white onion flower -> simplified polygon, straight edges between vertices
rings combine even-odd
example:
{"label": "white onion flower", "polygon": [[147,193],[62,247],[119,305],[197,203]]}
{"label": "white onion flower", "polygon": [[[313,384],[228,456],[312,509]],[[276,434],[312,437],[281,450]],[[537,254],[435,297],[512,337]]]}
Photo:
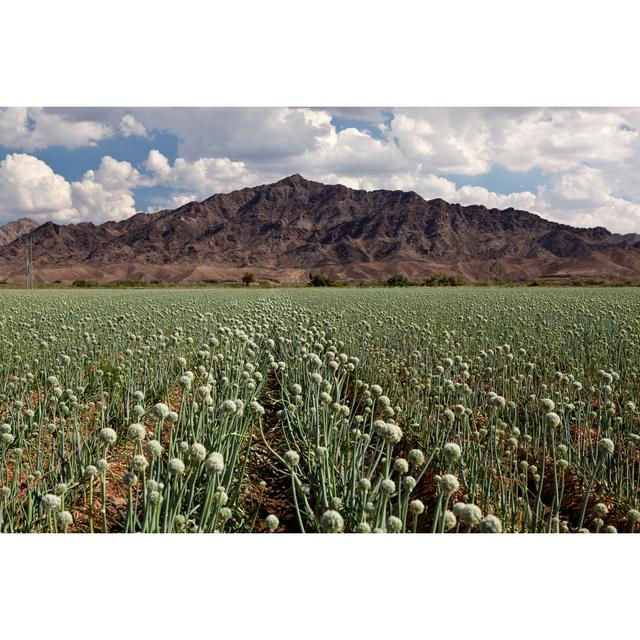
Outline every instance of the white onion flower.
{"label": "white onion flower", "polygon": [[459,502],[454,505],[453,511],[458,521],[462,524],[470,528],[479,524],[479,523],[482,518],[482,513],[479,507],[474,504],[467,504]]}
{"label": "white onion flower", "polygon": [[439,485],[440,491],[445,495],[450,495],[456,492],[459,488],[459,482],[456,476],[452,474],[446,474],[440,478]]}
{"label": "white onion flower", "polygon": [[223,401],[221,408],[224,413],[233,414],[237,412],[238,408],[236,404],[233,400],[227,399]]}
{"label": "white onion flower", "polygon": [[484,517],[479,523],[480,527],[480,531],[483,533],[502,533],[502,525],[499,519],[495,515],[491,515],[491,514]]}
{"label": "white onion flower", "polygon": [[402,479],[402,485],[403,489],[404,489],[410,493],[411,492],[412,492],[416,485],[416,480],[413,476],[407,475]]}
{"label": "white onion flower", "polygon": [[98,471],[97,467],[93,465],[88,465],[85,469],[85,477],[86,477],[90,479],[97,475]]}
{"label": "white onion flower", "polygon": [[419,467],[423,465],[425,461],[425,457],[422,451],[418,449],[411,449],[407,455],[407,460],[408,458],[409,463],[415,467]]}
{"label": "white onion flower", "polygon": [[409,504],[409,510],[412,514],[417,515],[424,513],[425,509],[425,505],[421,500],[415,499],[417,500],[412,500]]}
{"label": "white onion flower", "polygon": [[408,473],[409,467],[408,461],[402,458],[399,458],[394,461],[393,469],[400,474],[404,474]]}
{"label": "white onion flower", "polygon": [[300,461],[300,457],[298,453],[292,450],[288,450],[284,455],[285,462],[290,468],[294,468],[298,466]]}
{"label": "white onion flower", "polygon": [[162,455],[163,451],[163,446],[157,439],[152,439],[147,441],[145,448],[146,453],[152,458],[158,458]]}
{"label": "white onion flower", "polygon": [[275,532],[279,526],[279,520],[275,514],[269,514],[265,519],[264,523],[266,527],[269,532]]}
{"label": "white onion flower", "polygon": [[403,525],[402,520],[396,516],[390,515],[387,520],[387,528],[388,532],[393,533],[398,533],[402,531]]}
{"label": "white onion flower", "polygon": [[595,506],[595,512],[599,517],[603,517],[607,515],[609,511],[607,506],[603,503],[597,503]]}
{"label": "white onion flower", "polygon": [[560,416],[554,412],[548,412],[544,417],[546,427],[550,429],[555,429],[560,425],[561,421]]}
{"label": "white onion flower", "polygon": [[126,486],[131,487],[135,486],[138,482],[138,476],[132,471],[128,471],[123,477],[123,481]]}
{"label": "white onion flower", "polygon": [[107,427],[100,430],[100,439],[106,444],[111,446],[115,444],[117,440],[117,435],[114,429]]}
{"label": "white onion flower", "polygon": [[373,428],[375,434],[389,444],[394,444],[398,442],[402,439],[402,430],[395,424],[381,420],[374,421]]}
{"label": "white onion flower", "polygon": [[461,456],[461,449],[458,444],[453,442],[449,442],[444,445],[442,451],[444,458],[449,462],[456,462],[460,460]]}
{"label": "white onion flower", "polygon": [[44,510],[51,512],[56,512],[60,510],[61,506],[61,500],[60,496],[53,494],[45,494],[41,499],[41,503]]}
{"label": "white onion flower", "polygon": [[381,482],[380,486],[381,490],[385,495],[389,496],[396,492],[396,486],[394,481],[390,478],[386,478]]}
{"label": "white onion flower", "polygon": [[149,465],[147,460],[144,455],[137,454],[133,457],[132,466],[134,471],[139,473],[143,473]]}
{"label": "white onion flower", "polygon": [[185,470],[185,464],[180,458],[174,458],[169,461],[168,465],[168,469],[171,475],[180,476],[184,474]]}
{"label": "white onion flower", "polygon": [[640,522],[640,511],[636,509],[630,509],[627,513],[627,519],[634,525]]}
{"label": "white onion flower", "polygon": [[614,444],[612,440],[608,438],[601,438],[597,444],[598,450],[601,454],[608,454],[610,455],[614,453]]}
{"label": "white onion flower", "polygon": [[457,525],[457,520],[456,516],[452,510],[446,510],[444,514],[444,527],[447,532],[452,529]]}
{"label": "white onion flower", "polygon": [[157,419],[164,420],[168,416],[170,411],[168,406],[164,403],[158,403],[153,406],[152,413]]}
{"label": "white onion flower", "polygon": [[222,454],[218,452],[212,452],[206,459],[204,463],[205,470],[209,473],[221,474],[224,469],[224,460]]}
{"label": "white onion flower", "polygon": [[207,455],[206,448],[202,444],[198,443],[193,443],[190,448],[189,452],[189,456],[191,460],[197,463],[200,463],[204,461]]}
{"label": "white onion flower", "polygon": [[326,533],[341,533],[344,529],[344,520],[340,513],[334,510],[326,510],[322,516],[320,522],[322,530]]}
{"label": "white onion flower", "polygon": [[69,526],[73,523],[73,517],[70,512],[65,510],[66,511],[61,511],[56,514],[56,521],[59,527],[65,528]]}
{"label": "white onion flower", "polygon": [[553,412],[555,409],[555,405],[554,401],[548,398],[544,398],[540,400],[540,405],[542,409],[545,413]]}
{"label": "white onion flower", "polygon": [[135,422],[137,423],[133,423],[129,426],[127,434],[129,439],[133,441],[137,440],[140,441],[144,440],[146,436],[146,431],[144,426],[140,423]]}

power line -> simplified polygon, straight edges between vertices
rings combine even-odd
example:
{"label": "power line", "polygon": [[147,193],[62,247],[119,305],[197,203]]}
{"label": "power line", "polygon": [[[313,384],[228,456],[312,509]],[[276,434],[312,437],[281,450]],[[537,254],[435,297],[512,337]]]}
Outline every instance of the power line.
{"label": "power line", "polygon": [[26,256],[27,264],[27,290],[33,289],[33,260],[32,239],[30,233],[27,238],[27,252]]}
{"label": "power line", "polygon": [[499,285],[500,277],[500,247],[495,247],[495,255],[491,255],[491,251],[487,257],[487,284],[491,285],[493,280],[497,286]]}

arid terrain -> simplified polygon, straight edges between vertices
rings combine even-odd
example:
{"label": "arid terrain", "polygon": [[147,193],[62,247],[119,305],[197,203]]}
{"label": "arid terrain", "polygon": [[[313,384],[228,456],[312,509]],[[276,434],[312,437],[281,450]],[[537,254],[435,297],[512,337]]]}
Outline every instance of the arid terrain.
{"label": "arid terrain", "polygon": [[381,190],[365,191],[314,182],[295,174],[276,183],[238,190],[151,214],[139,213],[121,222],[58,225],[50,222],[38,226],[31,219],[18,220],[0,228],[0,281],[8,283],[23,281],[26,267],[26,234],[30,232],[33,243],[35,283],[69,283],[80,278],[94,283],[128,279],[154,282],[191,283],[237,280],[249,269],[261,280],[283,283],[306,283],[310,272],[326,274],[338,280],[375,281],[399,272],[416,281],[436,273],[457,274],[472,283],[497,278],[507,281],[586,279],[601,281],[628,281],[640,278],[640,234],[618,235],[601,227],[583,229],[555,223],[525,211],[450,204],[440,199],[426,200],[414,192]]}

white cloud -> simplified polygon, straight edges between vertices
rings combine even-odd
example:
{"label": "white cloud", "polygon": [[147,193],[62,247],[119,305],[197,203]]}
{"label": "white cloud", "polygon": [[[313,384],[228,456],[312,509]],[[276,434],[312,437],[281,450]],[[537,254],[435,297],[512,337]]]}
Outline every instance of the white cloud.
{"label": "white cloud", "polygon": [[463,186],[458,188],[454,182],[445,178],[430,174],[416,172],[395,174],[381,179],[370,178],[364,179],[358,179],[328,175],[323,178],[328,182],[337,182],[353,188],[370,190],[375,189],[390,189],[408,191],[413,190],[427,200],[440,198],[449,202],[465,205],[478,204],[491,208],[503,209],[512,207],[518,209],[531,211],[535,210],[537,203],[536,195],[528,191],[505,194],[499,194],[478,186]]}
{"label": "white cloud", "polygon": [[397,146],[384,140],[376,139],[364,132],[354,128],[347,128],[337,132],[333,126],[328,134],[318,139],[318,143],[315,148],[302,156],[292,163],[299,166],[308,173],[325,172],[338,173],[355,177],[389,174],[410,167]]}
{"label": "white cloud", "polygon": [[0,110],[0,144],[9,148],[17,148],[27,151],[32,151],[58,145],[71,149],[86,146],[93,146],[99,141],[111,136],[113,132],[110,126],[99,122],[82,120],[78,121],[68,120],[62,115],[37,108],[5,108]]}
{"label": "white cloud", "polygon": [[129,189],[144,185],[147,181],[129,162],[116,160],[110,156],[104,156],[98,169],[94,171],[90,170],[85,173],[85,178],[95,181],[112,190],[121,189]]}
{"label": "white cloud", "polygon": [[576,202],[582,205],[589,204],[603,204],[609,196],[610,188],[601,170],[591,167],[582,166],[578,171],[558,176],[553,183],[553,190],[556,195],[560,196],[566,200]]}
{"label": "white cloud", "polygon": [[[94,144],[108,135],[149,137],[155,130],[166,129],[177,136],[179,156],[173,163],[159,151],[151,150],[142,168],[104,156],[100,166],[72,185],[50,171],[50,179],[71,194],[71,204],[54,210],[59,219],[73,214],[78,219],[124,218],[135,211],[133,189],[142,186],[167,186],[171,191],[158,207],[176,207],[188,200],[206,198],[212,194],[268,182],[296,172],[314,180],[365,189],[384,188],[414,190],[426,198],[439,197],[452,202],[524,209],[574,225],[602,224],[616,231],[640,230],[638,208],[640,201],[640,109],[501,108],[421,109],[395,109],[388,118],[381,110],[279,108],[209,109],[132,109],[8,109],[0,111],[0,143],[34,150],[54,143],[71,147]],[[497,165],[516,172],[537,171],[525,181],[538,180],[538,186],[516,187],[518,177],[506,180],[503,194],[450,176],[480,175]],[[339,130],[331,121],[336,112],[349,124],[362,123]],[[50,196],[33,193],[23,185],[20,197],[48,200]]]}
{"label": "white cloud", "polygon": [[14,219],[27,216],[43,221],[56,217],[64,219],[72,212],[72,202],[71,187],[63,177],[55,174],[47,164],[30,155],[16,153],[7,155],[0,163],[0,217],[7,219]]}
{"label": "white cloud", "polygon": [[637,132],[626,127],[626,118],[615,112],[604,110],[566,109],[548,110],[538,109],[519,117],[504,119],[499,126],[494,126],[494,135],[492,139],[492,160],[501,164],[511,170],[524,171],[537,167],[549,171],[566,171],[585,163],[598,163],[605,164],[622,163],[633,155],[632,145],[637,138]]}
{"label": "white cloud", "polygon": [[164,200],[157,199],[152,206],[147,207],[147,213],[154,213],[163,210],[172,210],[199,199],[197,194],[176,194]]}
{"label": "white cloud", "polygon": [[537,199],[536,195],[528,191],[505,194],[501,194],[490,191],[483,187],[479,186],[464,186],[457,190],[453,200],[463,205],[480,204],[490,208],[502,209],[511,208],[535,212],[537,208]]}
{"label": "white cloud", "polygon": [[234,162],[226,158],[203,157],[193,162],[188,161],[181,157],[177,158],[172,166],[166,157],[157,150],[151,150],[144,166],[150,174],[151,184],[173,187],[178,189],[195,191],[198,195],[204,198],[216,193],[254,185],[260,181],[260,176],[248,170],[244,162]]}
{"label": "white cloud", "polygon": [[100,222],[125,219],[136,213],[134,196],[131,189],[148,183],[147,179],[142,176],[129,162],[116,160],[109,156],[104,156],[98,169],[85,172],[82,180],[71,184],[74,208],[79,219]]}
{"label": "white cloud", "polygon": [[549,187],[540,188],[538,196],[538,204],[545,215],[557,221],[577,226],[591,227],[604,226],[610,230],[624,233],[629,232],[638,232],[640,228],[640,205],[618,195],[614,185],[599,168],[581,166],[575,171],[556,176]]}
{"label": "white cloud", "polygon": [[189,109],[153,108],[136,108],[130,110],[131,114],[149,130],[156,129],[171,131],[180,139],[179,154],[190,162],[203,157],[227,158],[249,162],[267,162],[300,155],[314,148],[318,143],[318,138],[327,135],[331,131],[330,114],[324,111],[296,108],[277,107],[273,108],[193,108]]}
{"label": "white cloud", "polygon": [[147,171],[154,175],[157,181],[162,181],[169,178],[171,171],[171,166],[168,160],[160,151],[154,149],[149,152],[145,165]]}
{"label": "white cloud", "polygon": [[125,219],[136,213],[134,197],[131,192],[125,189],[119,190],[110,190],[102,184],[91,179],[83,178],[83,180],[72,183],[73,201],[76,221],[91,221],[97,223],[113,220],[120,220]]}
{"label": "white cloud", "polygon": [[7,155],[0,165],[0,218],[8,220],[28,216],[42,222],[49,220],[64,224],[71,222],[90,221],[98,223],[108,220],[121,220],[136,213],[132,187],[145,183],[144,179],[128,162],[119,162],[108,156],[104,157],[97,171],[87,171],[81,180],[69,183],[65,178],[57,174],[44,162],[33,156],[15,153]]}
{"label": "white cloud", "polygon": [[144,125],[136,120],[131,114],[125,114],[121,119],[118,128],[121,134],[125,137],[136,136],[148,138],[148,133]]}
{"label": "white cloud", "polygon": [[436,109],[427,111],[406,110],[396,114],[391,122],[388,136],[396,141],[406,159],[410,162],[419,163],[432,172],[473,175],[488,171],[491,163],[490,150],[490,135],[489,128],[482,116],[472,111],[444,110]]}

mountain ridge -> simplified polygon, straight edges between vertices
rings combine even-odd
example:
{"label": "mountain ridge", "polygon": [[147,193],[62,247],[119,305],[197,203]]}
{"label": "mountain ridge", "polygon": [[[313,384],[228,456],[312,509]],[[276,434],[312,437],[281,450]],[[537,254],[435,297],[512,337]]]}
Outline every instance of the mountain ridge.
{"label": "mountain ridge", "polygon": [[3,246],[32,231],[41,225],[29,217],[24,217],[9,222],[0,226],[0,246]]}
{"label": "mountain ridge", "polygon": [[[640,234],[613,234],[603,227],[579,228],[548,220],[538,215],[513,208],[501,210],[478,205],[451,204],[439,198],[426,200],[413,191],[379,189],[368,191],[310,181],[297,173],[270,184],[247,187],[149,214],[137,213],[122,221],[60,225],[48,222],[29,230],[33,243],[35,282],[68,282],[78,278],[100,281],[129,278],[175,282],[194,282],[237,279],[244,269],[255,271],[259,278],[283,282],[306,282],[309,272],[323,272],[340,279],[375,280],[400,272],[414,278],[427,277],[435,272],[458,274],[472,282],[486,281],[497,259],[502,279],[511,280],[587,278],[604,280],[632,280],[640,277]],[[25,242],[19,236],[0,247],[0,280],[19,281],[24,275]]]}

